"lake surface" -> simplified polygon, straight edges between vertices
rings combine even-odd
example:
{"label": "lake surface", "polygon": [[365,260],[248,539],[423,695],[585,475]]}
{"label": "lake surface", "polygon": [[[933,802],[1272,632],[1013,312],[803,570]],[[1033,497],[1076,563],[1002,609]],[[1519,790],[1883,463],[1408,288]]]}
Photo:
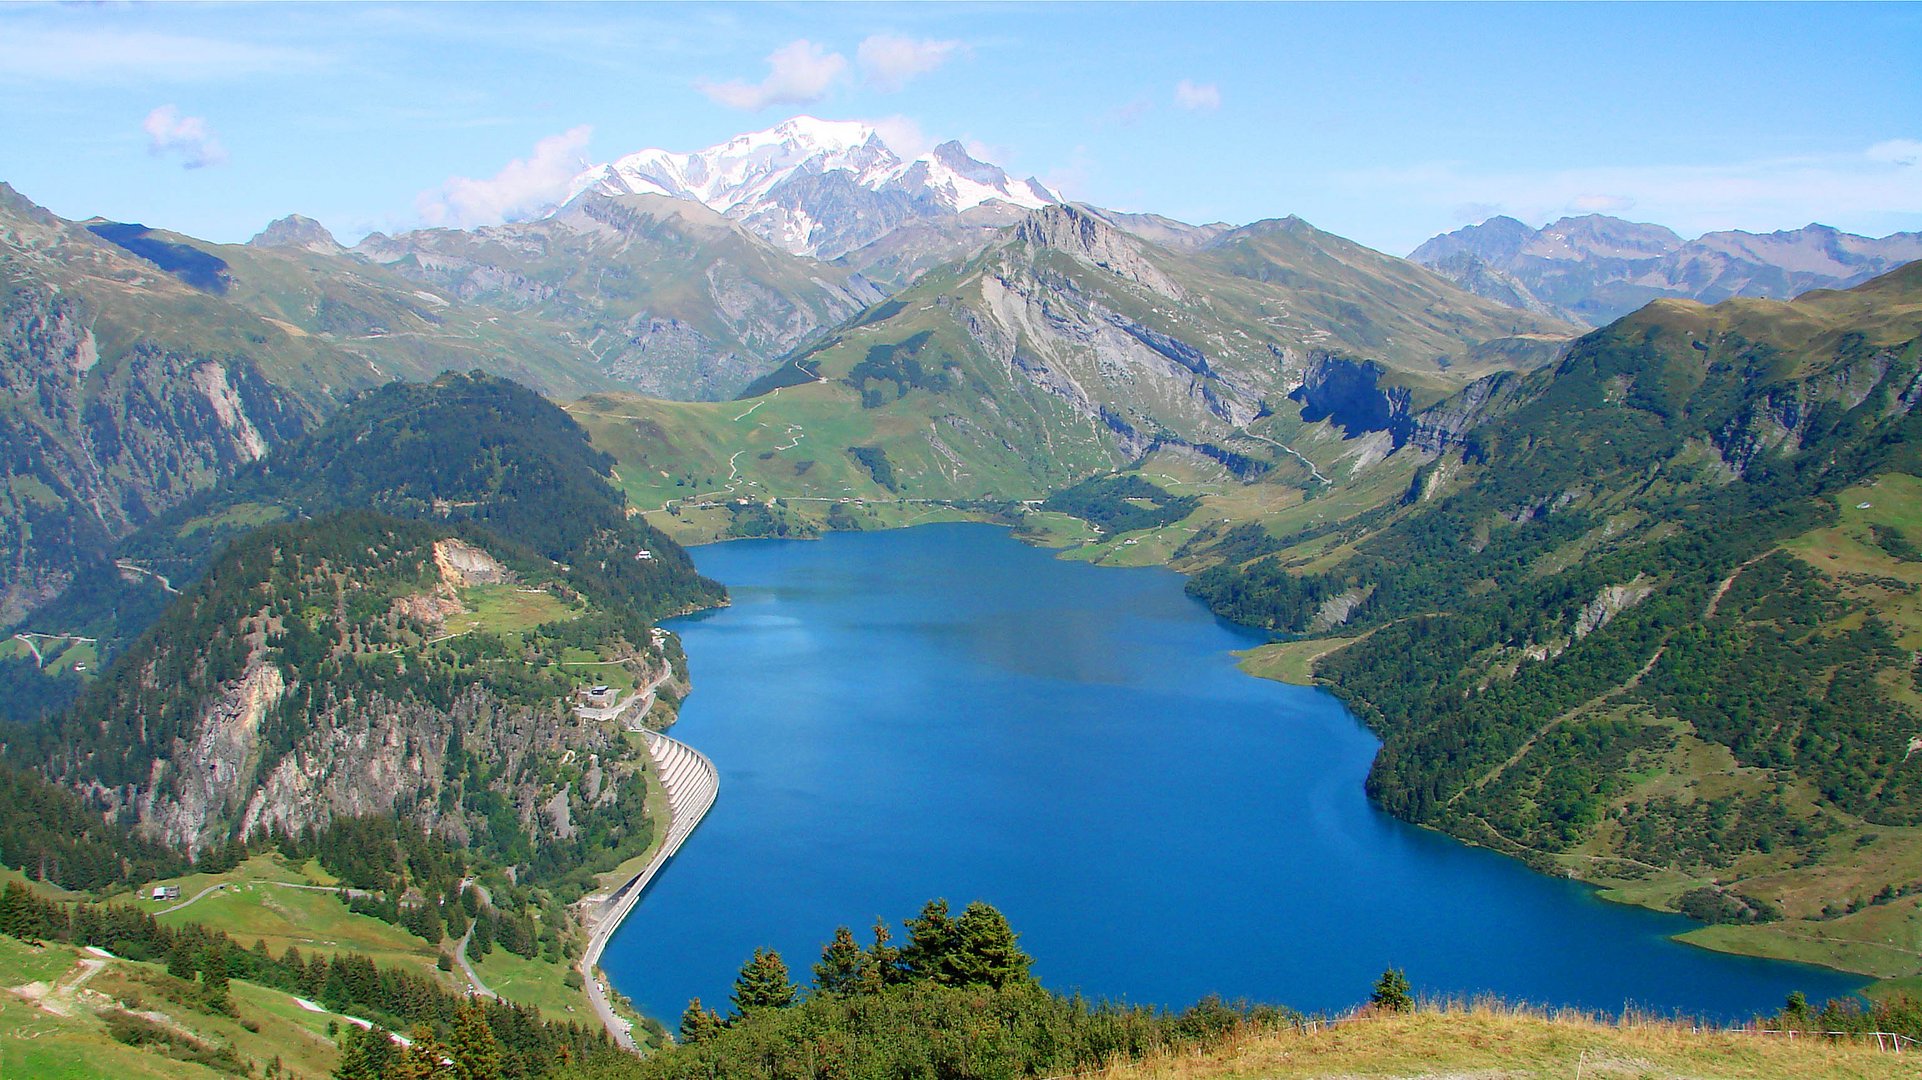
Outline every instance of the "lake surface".
{"label": "lake surface", "polygon": [[731,588],[733,607],[678,620],[695,685],[673,734],[708,754],[720,771],[720,800],[614,938],[603,963],[616,987],[672,1026],[691,996],[723,1010],[737,969],[758,945],[778,948],[801,983],[837,924],[853,925],[864,944],[877,915],[898,927],[931,897],[989,901],[1007,914],[1048,987],[1129,1002],[1184,1006],[1210,993],[1322,1011],[1360,1003],[1384,967],[1403,966],[1418,990],[1618,1011],[1627,1004],[1724,1020],[1776,1009],[1794,988],[1817,1000],[1851,991],[1863,980],[1819,969],[1714,954],[1665,939],[1694,923],[1596,899],[1592,890],[1396,821],[1365,801],[1362,782],[1378,743],[1330,694],[1247,677],[1228,654],[1257,642],[1184,595],[1178,574],[1067,563],[987,525],[937,525],[896,532],[832,535],[821,541],[745,541],[696,549],[698,567]]}

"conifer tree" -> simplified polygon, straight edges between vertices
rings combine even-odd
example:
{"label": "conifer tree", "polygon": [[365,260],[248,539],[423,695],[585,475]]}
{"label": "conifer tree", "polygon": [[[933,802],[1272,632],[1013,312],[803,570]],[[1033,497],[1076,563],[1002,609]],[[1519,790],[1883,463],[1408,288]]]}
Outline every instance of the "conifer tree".
{"label": "conifer tree", "polygon": [[436,1038],[432,1028],[423,1023],[415,1026],[410,1035],[410,1043],[404,1047],[386,1071],[385,1080],[432,1080],[441,1069],[443,1060],[451,1056]]}
{"label": "conifer tree", "polygon": [[906,974],[900,964],[900,949],[890,944],[892,931],[884,919],[877,917],[873,927],[873,943],[867,953],[868,961],[861,974],[859,989],[860,994],[878,994],[887,986],[896,984],[905,980]]}
{"label": "conifer tree", "polygon": [[366,1031],[350,1024],[340,1036],[340,1059],[332,1075],[337,1080],[385,1080],[391,1068],[395,1066],[398,1055],[390,1032],[378,1026]]}
{"label": "conifer tree", "polygon": [[1385,970],[1374,986],[1370,999],[1371,1005],[1380,1010],[1395,1012],[1410,1012],[1414,1005],[1410,985],[1402,969],[1392,967]]}
{"label": "conifer tree", "polygon": [[680,1020],[680,1041],[686,1045],[697,1045],[713,1037],[724,1026],[718,1014],[704,1007],[697,996],[691,999]]}
{"label": "conifer tree", "polygon": [[824,948],[821,960],[814,966],[815,986],[821,992],[835,996],[848,996],[861,990],[865,969],[870,965],[870,959],[855,940],[849,926],[839,926],[836,930],[832,941]]}
{"label": "conifer tree", "polygon": [[912,978],[947,983],[951,978],[945,977],[952,954],[957,945],[955,920],[950,917],[948,903],[944,898],[928,901],[919,915],[905,923],[909,936],[908,944],[900,951],[900,962]]}
{"label": "conifer tree", "polygon": [[484,1005],[471,995],[456,1011],[449,1047],[449,1056],[454,1064],[454,1076],[459,1080],[495,1080],[501,1073],[502,1057],[493,1031],[487,1022]]}
{"label": "conifer tree", "polygon": [[222,948],[217,944],[203,952],[200,963],[201,979],[208,999],[216,1008],[225,1009],[229,1007],[229,962]]}
{"label": "conifer tree", "polygon": [[773,950],[757,948],[738,975],[732,995],[733,1003],[739,1016],[745,1016],[754,1011],[767,1008],[786,1008],[794,1003],[797,990],[779,953]]}
{"label": "conifer tree", "polygon": [[945,973],[953,985],[984,985],[995,988],[1029,981],[1032,958],[1018,947],[1018,937],[1003,914],[984,902],[976,901],[969,904],[954,925],[955,946],[948,957]]}

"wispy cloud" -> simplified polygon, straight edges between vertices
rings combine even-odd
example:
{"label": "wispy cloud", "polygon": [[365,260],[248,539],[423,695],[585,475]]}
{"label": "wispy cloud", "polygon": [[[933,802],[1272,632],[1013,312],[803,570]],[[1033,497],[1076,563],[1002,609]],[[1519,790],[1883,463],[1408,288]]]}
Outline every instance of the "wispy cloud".
{"label": "wispy cloud", "polygon": [[770,73],[760,82],[752,84],[738,80],[716,83],[705,80],[697,81],[696,88],[720,105],[746,110],[757,110],[773,105],[810,104],[819,100],[847,74],[848,62],[844,56],[805,39],[798,39],[777,49],[766,58]]}
{"label": "wispy cloud", "polygon": [[1733,228],[1782,228],[1819,221],[1831,224],[1913,214],[1922,204],[1922,141],[1894,138],[1853,153],[1768,158],[1720,163],[1610,166],[1538,171],[1483,171],[1454,161],[1350,172],[1335,178],[1352,189],[1410,205],[1442,208],[1497,207],[1518,218],[1538,222],[1571,213],[1633,213],[1687,233]]}
{"label": "wispy cloud", "polygon": [[905,159],[918,157],[932,150],[935,143],[915,120],[900,114],[867,121],[880,135],[883,142],[898,155]]}
{"label": "wispy cloud", "polygon": [[1146,96],[1139,96],[1128,102],[1111,109],[1101,117],[1101,122],[1118,124],[1125,127],[1130,127],[1136,124],[1155,107],[1152,100]]}
{"label": "wispy cloud", "polygon": [[1180,108],[1191,111],[1213,111],[1221,107],[1222,97],[1218,85],[1210,83],[1196,83],[1184,78],[1176,84],[1173,95],[1175,104]]}
{"label": "wispy cloud", "polygon": [[583,125],[538,141],[529,157],[512,160],[491,178],[452,177],[435,190],[424,192],[415,201],[422,221],[429,225],[465,228],[513,220],[544,211],[565,197],[570,182],[586,165],[583,155],[592,133],[591,126]]}
{"label": "wispy cloud", "polygon": [[857,61],[867,82],[876,89],[886,92],[898,91],[914,78],[938,69],[963,45],[954,40],[916,39],[897,35],[877,34],[865,38],[857,48]]}
{"label": "wispy cloud", "polygon": [[156,156],[178,156],[184,169],[196,169],[225,163],[228,159],[227,153],[203,117],[182,116],[176,106],[168,104],[154,108],[146,117],[141,126],[149,138],[149,152]]}
{"label": "wispy cloud", "polygon": [[0,81],[119,82],[183,82],[233,79],[266,74],[306,73],[330,66],[331,58],[320,52],[274,44],[199,36],[107,29],[75,30],[34,27],[14,23],[0,37]]}

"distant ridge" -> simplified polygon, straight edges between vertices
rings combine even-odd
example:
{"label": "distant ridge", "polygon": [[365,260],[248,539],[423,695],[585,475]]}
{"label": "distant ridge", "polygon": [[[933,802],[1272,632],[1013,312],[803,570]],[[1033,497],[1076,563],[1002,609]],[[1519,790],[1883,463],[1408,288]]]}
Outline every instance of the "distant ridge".
{"label": "distant ridge", "polygon": [[1734,231],[1711,232],[1689,241],[1664,227],[1596,214],[1558,219],[1538,229],[1503,215],[1429,239],[1408,256],[1479,295],[1529,310],[1599,326],[1623,316],[1656,298],[1680,297],[1713,304],[1736,296],[1786,300],[1814,288],[1849,288],[1922,257],[1922,233],[1897,233],[1878,239],[1849,234],[1821,224],[1763,234]]}

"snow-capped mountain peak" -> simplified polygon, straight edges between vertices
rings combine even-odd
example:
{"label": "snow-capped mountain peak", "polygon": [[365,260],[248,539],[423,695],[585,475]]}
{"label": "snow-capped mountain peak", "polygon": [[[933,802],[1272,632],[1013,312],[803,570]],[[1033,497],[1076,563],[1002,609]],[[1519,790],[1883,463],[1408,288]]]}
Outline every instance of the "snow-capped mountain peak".
{"label": "snow-capped mountain peak", "polygon": [[994,201],[1029,210],[1061,200],[1036,180],[1013,180],[1000,167],[974,159],[957,141],[943,144],[927,155],[904,161],[870,124],[797,116],[767,130],[743,134],[691,154],[649,148],[591,168],[574,179],[569,198],[589,190],[611,195],[646,193],[696,200],[743,223],[747,228],[794,253],[831,259],[873,240],[901,224],[960,213]]}

